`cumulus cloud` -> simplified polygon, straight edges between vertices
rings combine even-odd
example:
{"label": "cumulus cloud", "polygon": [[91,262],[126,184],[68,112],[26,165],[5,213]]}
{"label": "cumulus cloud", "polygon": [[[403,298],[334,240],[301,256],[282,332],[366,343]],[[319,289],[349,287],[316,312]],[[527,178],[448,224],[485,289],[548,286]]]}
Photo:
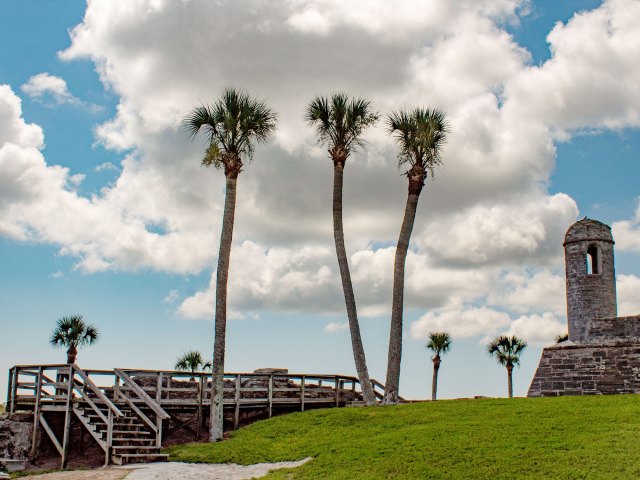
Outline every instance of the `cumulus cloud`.
{"label": "cumulus cloud", "polygon": [[565,322],[562,322],[551,313],[545,313],[541,315],[536,315],[522,316],[510,323],[508,330],[502,333],[509,336],[515,335],[523,339],[529,343],[546,344],[553,344],[556,337],[567,332],[567,326]]}
{"label": "cumulus cloud", "polygon": [[633,275],[617,275],[617,285],[616,283],[618,302],[618,316],[627,316],[640,315],[640,297],[638,293],[640,290],[640,277]]}
{"label": "cumulus cloud", "polygon": [[116,171],[118,170],[118,167],[113,164],[112,162],[104,162],[94,167],[94,171],[98,172],[109,171],[111,170]]}
{"label": "cumulus cloud", "polygon": [[562,132],[579,129],[637,127],[640,123],[640,66],[636,60],[640,55],[640,32],[636,26],[640,15],[640,4],[634,0],[606,0],[598,8],[577,14],[565,24],[558,22],[547,37],[552,55],[551,59],[539,67],[533,66],[522,71],[507,82],[505,92],[505,108],[544,122]]}
{"label": "cumulus cloud", "polygon": [[[95,63],[103,84],[121,98],[115,116],[95,128],[98,140],[108,148],[125,152],[116,182],[89,199],[72,189],[79,178],[62,166],[48,165],[42,155],[43,136],[40,127],[23,122],[17,98],[8,87],[0,87],[0,142],[8,142],[0,151],[0,234],[56,244],[86,271],[147,268],[180,273],[201,271],[214,265],[223,204],[224,176],[199,166],[204,143],[189,143],[178,126],[191,107],[211,100],[230,82],[265,100],[280,116],[274,143],[257,149],[255,160],[240,177],[229,295],[232,316],[241,317],[258,310],[342,313],[344,308],[332,241],[331,210],[331,163],[302,119],[305,105],[313,96],[340,90],[370,98],[381,112],[424,104],[444,108],[453,126],[444,154],[445,164],[427,184],[420,201],[407,265],[406,308],[430,310],[417,325],[447,325],[462,314],[470,326],[460,326],[459,335],[478,335],[484,327],[496,333],[523,318],[548,325],[563,314],[562,299],[550,289],[560,283],[557,271],[562,265],[562,235],[579,214],[575,202],[565,194],[549,195],[547,185],[555,164],[555,140],[586,128],[613,128],[636,125],[639,78],[634,23],[637,6],[627,0],[613,0],[555,27],[549,36],[552,58],[540,66],[530,66],[530,56],[504,29],[529,2],[512,0],[403,1],[340,1],[256,2],[89,2],[83,22],[72,31],[70,47],[59,55],[66,61],[88,58]],[[367,134],[368,149],[349,158],[345,172],[344,215],[346,242],[361,316],[388,314],[394,249],[406,197],[406,181],[396,167],[396,147],[380,125]],[[187,318],[211,318],[215,291],[215,274],[181,302],[177,310]],[[66,85],[48,75],[41,91],[64,96]],[[96,171],[111,169],[111,164],[101,164]],[[610,82],[617,77],[621,84],[619,89]]]}
{"label": "cumulus cloud", "polygon": [[28,81],[21,86],[21,90],[30,97],[43,102],[49,102],[55,105],[66,104],[86,107],[93,111],[98,111],[102,108],[90,103],[84,102],[70,93],[66,81],[58,77],[45,72],[30,77]]}
{"label": "cumulus cloud", "polygon": [[[183,236],[181,228],[189,222],[167,224],[167,232],[161,235],[146,229],[156,220],[134,209],[128,200],[122,199],[117,188],[105,189],[100,197],[84,198],[73,191],[85,177],[80,174],[72,175],[67,168],[47,164],[40,150],[43,146],[42,130],[36,125],[26,123],[22,117],[20,101],[8,86],[0,86],[0,175],[0,233],[18,240],[25,240],[57,244],[62,254],[72,255],[78,259],[77,267],[89,272],[101,271],[109,268],[130,270],[147,267],[163,270],[188,272],[198,270],[204,262],[203,257],[211,258],[210,250],[199,241],[205,231],[210,238],[215,235],[205,227],[199,226]],[[183,250],[191,242],[190,251]],[[141,191],[140,203],[144,204]]]}
{"label": "cumulus cloud", "polygon": [[623,220],[613,223],[612,230],[616,243],[616,249],[621,251],[640,252],[640,199],[633,219],[627,220]]}
{"label": "cumulus cloud", "polygon": [[429,333],[437,331],[446,331],[455,338],[467,338],[482,335],[489,335],[509,326],[511,319],[506,313],[485,307],[471,307],[460,305],[455,305],[436,312],[429,312],[410,325],[410,334],[412,339],[424,339],[428,337]]}

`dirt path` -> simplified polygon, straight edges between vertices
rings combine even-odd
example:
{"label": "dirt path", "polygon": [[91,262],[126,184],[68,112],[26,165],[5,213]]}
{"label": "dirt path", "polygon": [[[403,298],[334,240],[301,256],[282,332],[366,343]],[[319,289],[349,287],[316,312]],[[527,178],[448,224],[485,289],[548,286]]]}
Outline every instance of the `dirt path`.
{"label": "dirt path", "polygon": [[265,463],[245,466],[233,464],[197,464],[175,463],[155,463],[122,467],[105,467],[93,470],[69,471],[26,476],[21,480],[124,480],[173,480],[178,478],[182,480],[246,480],[263,477],[271,471],[286,468],[295,468],[312,459],[308,458],[295,462]]}

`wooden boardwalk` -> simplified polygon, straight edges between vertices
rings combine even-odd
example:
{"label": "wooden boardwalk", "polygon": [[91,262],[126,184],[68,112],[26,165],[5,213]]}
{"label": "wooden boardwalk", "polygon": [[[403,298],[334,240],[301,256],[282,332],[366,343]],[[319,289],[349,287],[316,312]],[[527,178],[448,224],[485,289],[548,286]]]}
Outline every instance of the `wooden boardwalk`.
{"label": "wooden boardwalk", "polygon": [[[23,365],[10,368],[7,398],[7,409],[10,414],[19,411],[33,412],[34,432],[32,442],[32,455],[37,455],[38,435],[45,432],[61,456],[61,464],[64,469],[68,460],[72,418],[76,417],[105,452],[105,463],[125,463],[138,460],[161,460],[167,457],[160,453],[163,436],[187,427],[193,430],[197,439],[207,424],[210,400],[211,373],[202,372],[192,373],[168,371],[120,369],[108,370],[84,370],[75,365]],[[340,407],[363,404],[358,378],[341,375],[290,374],[275,372],[265,373],[229,373],[224,375],[224,401],[225,417],[231,428],[238,428],[244,416],[257,412],[268,417],[278,413],[317,408]],[[50,424],[53,417],[62,418],[63,428],[56,431]],[[373,379],[376,394],[381,400],[385,387]]]}

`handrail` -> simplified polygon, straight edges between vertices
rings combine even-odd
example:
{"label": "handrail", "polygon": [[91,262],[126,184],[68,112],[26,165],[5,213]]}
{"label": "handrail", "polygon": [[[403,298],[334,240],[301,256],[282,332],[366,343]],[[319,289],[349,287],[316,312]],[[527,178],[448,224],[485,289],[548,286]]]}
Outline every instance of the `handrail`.
{"label": "handrail", "polygon": [[116,405],[112,403],[110,399],[99,389],[81,369],[74,364],[73,367],[74,371],[81,377],[86,385],[97,395],[99,399],[103,401],[108,408],[118,417],[122,417],[123,413],[120,411]]}
{"label": "handrail", "polygon": [[167,419],[170,418],[169,414],[161,407],[127,374],[121,370],[116,368],[114,371],[117,377],[124,381],[127,384],[129,384],[130,388],[155,412],[157,416],[163,419]]}

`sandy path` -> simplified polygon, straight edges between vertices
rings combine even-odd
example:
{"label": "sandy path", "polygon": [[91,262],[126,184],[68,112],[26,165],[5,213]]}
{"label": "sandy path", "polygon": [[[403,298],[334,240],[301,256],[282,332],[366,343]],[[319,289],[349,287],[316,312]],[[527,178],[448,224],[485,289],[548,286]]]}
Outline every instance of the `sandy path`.
{"label": "sandy path", "polygon": [[271,471],[286,468],[295,468],[312,459],[308,458],[295,462],[265,463],[245,466],[233,464],[194,464],[166,462],[134,465],[122,467],[107,467],[94,470],[59,472],[22,477],[22,480],[120,480],[124,479],[129,480],[172,480],[176,479],[187,480],[246,480],[263,477]]}

